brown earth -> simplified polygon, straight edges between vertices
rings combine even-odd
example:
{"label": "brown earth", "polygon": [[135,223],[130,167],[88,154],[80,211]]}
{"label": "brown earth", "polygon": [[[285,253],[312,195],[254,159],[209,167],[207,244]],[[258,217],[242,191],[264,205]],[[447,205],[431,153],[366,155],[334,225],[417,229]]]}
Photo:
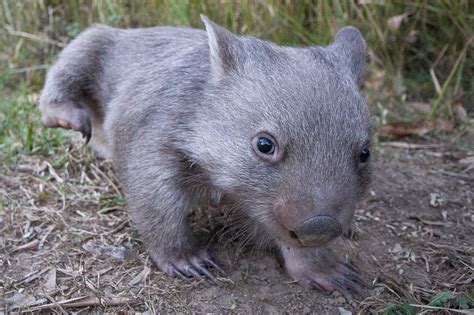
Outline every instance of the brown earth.
{"label": "brown earth", "polygon": [[76,145],[62,148],[54,159],[20,155],[13,164],[0,166],[0,194],[4,203],[0,208],[0,312],[37,310],[62,312],[83,311],[215,312],[228,313],[322,313],[339,314],[342,308],[351,312],[370,313],[381,311],[391,303],[427,304],[434,294],[443,291],[464,292],[474,289],[474,152],[456,150],[445,144],[421,145],[409,150],[404,143],[382,143],[374,161],[374,180],[368,196],[357,211],[352,235],[332,246],[344,248],[345,255],[363,271],[364,277],[371,286],[365,297],[357,296],[351,304],[337,293],[326,295],[314,290],[308,290],[290,281],[271,253],[259,253],[248,247],[243,248],[232,242],[213,242],[212,246],[231,279],[221,278],[223,285],[219,287],[169,278],[158,272],[135,239],[109,162],[95,159],[89,150]]}

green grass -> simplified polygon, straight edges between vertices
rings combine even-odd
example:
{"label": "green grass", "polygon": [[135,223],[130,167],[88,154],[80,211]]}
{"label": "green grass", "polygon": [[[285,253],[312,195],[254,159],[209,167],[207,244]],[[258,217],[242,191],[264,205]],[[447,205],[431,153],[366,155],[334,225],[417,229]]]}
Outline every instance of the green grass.
{"label": "green grass", "polygon": [[[40,140],[52,144],[61,137],[53,131],[38,131],[37,126],[31,127],[35,114],[27,112],[33,107],[15,97],[20,92],[24,100],[29,93],[37,93],[41,88],[46,70],[62,47],[91,23],[103,23],[119,27],[130,27],[164,25],[177,25],[203,28],[198,14],[202,13],[237,33],[251,34],[285,45],[327,44],[339,28],[345,25],[354,25],[361,29],[368,43],[370,58],[368,80],[381,73],[379,85],[366,87],[369,103],[378,117],[391,121],[412,119],[413,114],[406,111],[405,101],[418,101],[431,104],[431,110],[425,116],[430,119],[441,117],[454,120],[452,104],[461,103],[471,115],[474,111],[474,31],[474,2],[470,0],[398,0],[390,1],[368,0],[303,0],[299,1],[265,0],[228,1],[220,0],[138,0],[132,1],[104,0],[78,0],[74,1],[42,0],[30,1],[0,0],[0,76],[4,92],[13,97],[1,98],[2,115],[1,138],[3,147],[7,146],[12,150],[19,150],[17,143],[21,143],[21,150],[37,152]],[[404,18],[401,24],[389,28],[389,22],[404,14]],[[43,140],[32,137],[33,132],[38,133]],[[18,82],[23,82],[21,91]],[[7,129],[17,127],[17,131]]]}
{"label": "green grass", "polygon": [[416,305],[407,303],[391,305],[384,310],[382,314],[385,315],[414,315],[420,313],[419,309],[422,309],[434,312],[437,314],[444,314],[459,313],[470,314],[474,306],[474,292],[473,290],[463,293],[454,293],[450,291],[445,291],[435,294],[427,305]]}
{"label": "green grass", "polygon": [[5,162],[10,162],[14,160],[16,155],[20,153],[25,154],[45,155],[50,155],[54,152],[54,148],[62,144],[64,139],[65,132],[58,129],[46,129],[41,126],[38,112],[33,101],[26,85],[20,85],[17,91],[9,93],[0,97],[0,159]]}

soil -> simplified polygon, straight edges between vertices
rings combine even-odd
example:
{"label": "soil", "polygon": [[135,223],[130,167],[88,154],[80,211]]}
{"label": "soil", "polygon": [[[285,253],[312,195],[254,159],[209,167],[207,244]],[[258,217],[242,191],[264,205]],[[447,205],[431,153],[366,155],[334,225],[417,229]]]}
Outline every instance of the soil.
{"label": "soil", "polygon": [[409,149],[405,143],[382,143],[375,155],[373,182],[367,197],[357,209],[352,233],[333,246],[362,270],[363,276],[369,286],[366,296],[355,296],[351,303],[337,293],[327,294],[304,288],[291,281],[272,254],[259,252],[232,242],[214,242],[212,248],[221,264],[229,274],[229,278],[220,278],[223,284],[219,286],[168,278],[152,266],[129,224],[125,206],[120,196],[110,162],[97,159],[85,148],[75,145],[65,146],[56,156],[45,158],[20,154],[14,164],[0,166],[0,194],[4,202],[0,207],[0,300],[0,312],[21,311],[71,312],[112,311],[255,313],[314,313],[344,314],[344,310],[362,313],[374,313],[383,310],[391,303],[427,304],[436,293],[443,291],[465,292],[474,289],[474,152],[456,150],[444,143],[418,145]]}

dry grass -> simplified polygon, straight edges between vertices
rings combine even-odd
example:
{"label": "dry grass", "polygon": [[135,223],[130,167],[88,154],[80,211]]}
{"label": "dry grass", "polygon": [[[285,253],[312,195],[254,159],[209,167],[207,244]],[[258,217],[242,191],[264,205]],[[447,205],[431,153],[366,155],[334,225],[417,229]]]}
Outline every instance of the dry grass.
{"label": "dry grass", "polygon": [[378,84],[367,88],[373,104],[377,103],[387,111],[390,120],[409,119],[405,112],[404,100],[428,103],[431,107],[429,118],[444,117],[455,118],[455,106],[462,105],[469,112],[473,110],[474,90],[471,79],[474,74],[473,39],[474,12],[472,2],[468,0],[425,0],[417,1],[339,0],[335,1],[317,0],[303,0],[296,3],[278,0],[209,1],[187,0],[170,1],[166,0],[143,1],[87,0],[71,1],[24,1],[4,0],[0,6],[0,46],[4,47],[0,56],[0,70],[4,66],[11,78],[24,80],[36,90],[40,88],[45,70],[59,50],[88,25],[98,22],[120,27],[167,25],[180,25],[203,28],[198,14],[203,13],[235,32],[251,34],[283,44],[299,45],[326,44],[340,27],[350,24],[360,28],[367,40],[370,51],[370,79]]}
{"label": "dry grass", "polygon": [[[55,154],[63,154],[64,165],[53,167],[50,159],[44,159],[33,156],[19,156],[13,168],[2,166],[0,177],[2,198],[1,223],[1,255],[3,294],[20,306],[27,306],[25,310],[63,310],[69,308],[86,309],[90,307],[124,306],[145,305],[148,299],[173,297],[176,292],[173,286],[173,280],[164,279],[157,288],[150,279],[162,278],[161,274],[150,275],[150,264],[143,252],[137,253],[138,247],[129,226],[124,204],[109,162],[95,159],[88,151],[77,144],[70,147],[58,148]],[[174,310],[187,311],[185,306]],[[15,310],[11,306],[5,310]]]}
{"label": "dry grass", "polygon": [[[377,161],[375,182],[369,198],[357,212],[355,238],[351,245],[352,257],[364,268],[367,280],[373,285],[368,295],[352,306],[337,295],[325,298],[315,293],[287,283],[288,279],[268,260],[254,259],[255,253],[241,252],[231,244],[217,246],[224,254],[223,264],[231,271],[231,281],[223,279],[225,286],[208,288],[197,282],[187,283],[169,278],[155,270],[130,228],[124,203],[110,162],[95,158],[88,148],[83,148],[79,138],[66,138],[67,145],[56,147],[54,155],[46,158],[20,153],[13,164],[0,166],[0,195],[2,202],[0,213],[0,263],[2,270],[0,278],[5,311],[44,311],[49,312],[109,310],[180,312],[220,310],[247,312],[258,310],[262,302],[258,297],[287,296],[283,308],[291,312],[302,312],[305,305],[324,305],[330,309],[340,307],[357,309],[362,313],[383,311],[387,314],[414,314],[415,309],[449,313],[462,312],[471,305],[474,292],[473,244],[474,228],[473,180],[474,152],[454,151],[442,143],[435,145],[387,143],[380,153],[385,161]],[[225,305],[218,301],[231,297],[236,300]],[[61,156],[62,163],[54,162],[56,156]],[[273,288],[271,293],[260,288]]]}

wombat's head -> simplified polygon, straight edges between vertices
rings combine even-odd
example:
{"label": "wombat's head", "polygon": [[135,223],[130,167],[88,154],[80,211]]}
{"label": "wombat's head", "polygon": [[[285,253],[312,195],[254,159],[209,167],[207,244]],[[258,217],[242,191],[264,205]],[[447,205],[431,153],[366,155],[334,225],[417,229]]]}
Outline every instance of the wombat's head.
{"label": "wombat's head", "polygon": [[235,197],[237,202],[247,210],[250,217],[262,227],[262,233],[291,246],[319,246],[338,236],[349,227],[357,199],[365,191],[368,180],[371,130],[371,118],[366,104],[359,93],[359,86],[365,67],[365,43],[359,31],[352,27],[346,27],[338,32],[333,43],[326,47],[295,48],[278,46],[255,38],[237,36],[203,17],[209,40],[212,80],[212,86],[193,127],[195,138],[191,156],[206,172],[214,186]]}

